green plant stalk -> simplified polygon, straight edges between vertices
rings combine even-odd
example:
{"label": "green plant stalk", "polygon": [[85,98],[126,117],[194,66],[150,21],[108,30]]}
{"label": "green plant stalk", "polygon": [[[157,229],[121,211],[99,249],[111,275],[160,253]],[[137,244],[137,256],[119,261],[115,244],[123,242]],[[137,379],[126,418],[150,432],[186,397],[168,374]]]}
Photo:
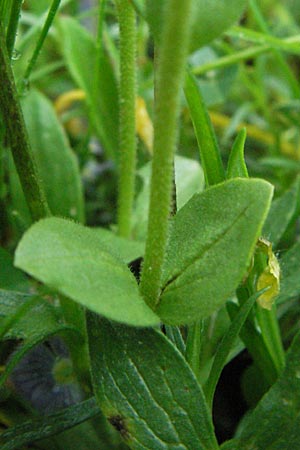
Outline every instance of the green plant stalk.
{"label": "green plant stalk", "polygon": [[[258,323],[260,327],[262,337],[272,359],[277,371],[277,375],[280,375],[285,365],[285,353],[283,347],[276,311],[277,311],[276,305],[275,303],[270,311],[263,308],[257,305],[256,312],[256,316]],[[257,269],[257,273],[261,273],[265,268],[265,259],[263,255],[258,254],[255,260],[255,268]],[[252,281],[252,285],[256,285],[256,277],[254,277],[254,282]]]}
{"label": "green plant stalk", "polygon": [[7,136],[11,149],[14,161],[28,206],[33,220],[36,221],[49,215],[49,210],[44,192],[40,182],[30,146],[21,109],[8,54],[6,48],[3,31],[0,27],[0,77],[1,81],[0,100],[0,112],[2,115]]}
{"label": "green plant stalk", "polygon": [[[298,81],[294,75],[286,61],[283,56],[278,49],[274,48],[272,51],[275,57],[277,63],[281,69],[285,79],[288,81],[294,96],[300,99],[300,87]],[[263,32],[267,35],[271,35],[269,28],[259,8],[258,4],[256,0],[249,0],[249,6],[253,14],[255,20],[258,25]]]}
{"label": "green plant stalk", "polygon": [[154,308],[159,300],[162,268],[168,236],[169,222],[173,184],[173,164],[177,135],[177,122],[180,104],[180,95],[189,41],[189,28],[192,10],[192,0],[169,0],[167,5],[165,25],[162,31],[162,41],[159,49],[156,82],[154,117],[154,139],[150,198],[149,217],[144,264],[142,270],[140,287],[142,295],[150,307]]}
{"label": "green plant stalk", "polygon": [[137,147],[135,117],[136,89],[137,82],[136,67],[136,48],[137,44],[136,15],[135,10],[128,0],[116,0],[118,13],[120,32],[120,76],[119,99],[120,110],[119,141],[119,180],[118,203],[117,221],[118,225],[118,235],[125,237],[130,237],[131,231],[132,214],[135,190],[135,181],[136,155]]}
{"label": "green plant stalk", "polygon": [[285,354],[282,342],[276,311],[276,305],[274,304],[271,311],[264,309],[258,306],[256,315],[261,331],[264,341],[274,362],[278,375],[280,375],[285,366]]}
{"label": "green plant stalk", "polygon": [[42,29],[34,50],[24,74],[21,85],[20,89],[20,93],[22,94],[28,83],[29,78],[33,68],[35,65],[38,57],[43,45],[53,21],[59,7],[61,0],[53,0],[50,8],[44,25]]}
{"label": "green plant stalk", "polygon": [[6,44],[9,57],[10,59],[11,57],[12,59],[15,42],[20,15],[23,0],[13,0],[11,7],[9,22],[7,30],[6,39]]}
{"label": "green plant stalk", "polygon": [[248,59],[251,59],[261,54],[271,51],[272,47],[268,45],[258,45],[260,46],[255,46],[249,49],[244,50],[236,52],[232,54],[221,57],[214,61],[207,63],[201,65],[192,69],[193,75],[202,75],[210,71],[217,70],[235,64],[239,63]]}
{"label": "green plant stalk", "polygon": [[186,345],[186,350],[185,355],[186,359],[194,373],[198,381],[200,378],[200,358],[202,335],[203,321],[201,320],[196,322],[188,327],[188,333]]}
{"label": "green plant stalk", "polygon": [[226,32],[227,36],[245,40],[252,43],[261,45],[270,44],[272,48],[292,54],[298,55],[299,51],[300,35],[296,35],[286,38],[277,38],[264,32],[260,32],[256,31],[240,26],[235,26]]}

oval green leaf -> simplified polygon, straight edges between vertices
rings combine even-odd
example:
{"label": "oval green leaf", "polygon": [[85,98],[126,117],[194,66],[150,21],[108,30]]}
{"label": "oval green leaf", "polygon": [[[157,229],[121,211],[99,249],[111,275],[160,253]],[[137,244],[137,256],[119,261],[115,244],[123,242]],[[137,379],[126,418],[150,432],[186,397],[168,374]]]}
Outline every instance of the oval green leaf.
{"label": "oval green leaf", "polygon": [[65,61],[71,75],[78,86],[85,92],[87,104],[89,108],[90,116],[92,124],[97,134],[107,153],[113,160],[117,161],[119,112],[118,103],[118,89],[113,69],[110,60],[105,51],[100,55],[92,36],[74,18],[68,17],[64,17],[60,19],[61,40],[63,41],[61,47]]}
{"label": "oval green leaf", "polygon": [[136,326],[150,326],[159,323],[159,319],[144,302],[138,291],[138,286],[134,277],[123,260],[116,256],[117,248],[112,255],[99,234],[95,231],[69,221],[57,218],[49,218],[36,223],[26,232],[18,246],[15,257],[15,265],[41,281],[84,306],[111,319]]}
{"label": "oval green leaf", "polygon": [[83,195],[79,167],[77,159],[68,142],[67,137],[57,117],[53,107],[49,100],[42,94],[34,90],[24,97],[22,104],[25,119],[31,145],[42,181],[50,209],[54,215],[73,218],[80,221],[84,221],[84,216]]}
{"label": "oval green leaf", "polygon": [[[246,6],[247,0],[218,0],[194,0],[194,8],[193,21],[190,45],[191,52],[207,44],[220,35],[240,18]],[[167,13],[166,8],[168,3],[167,0],[148,0],[146,4],[146,15],[152,31],[153,35],[159,40],[164,21],[164,17]]]}
{"label": "oval green leaf", "polygon": [[153,329],[140,329],[114,324],[93,314],[88,314],[87,328],[89,336],[89,343],[94,391],[102,411],[109,421],[117,430],[131,449],[136,450],[146,449],[165,450],[213,450],[218,448],[209,411],[205,402],[203,393],[195,378],[193,373],[182,355],[163,334]]}
{"label": "oval green leaf", "polygon": [[178,212],[173,221],[163,270],[162,291],[160,301],[156,308],[156,312],[166,323],[177,325],[193,322],[198,319],[206,317],[214,312],[232,295],[245,274],[270,205],[273,189],[271,185],[263,180],[253,179],[237,179],[220,184],[208,189],[201,194],[197,194]]}

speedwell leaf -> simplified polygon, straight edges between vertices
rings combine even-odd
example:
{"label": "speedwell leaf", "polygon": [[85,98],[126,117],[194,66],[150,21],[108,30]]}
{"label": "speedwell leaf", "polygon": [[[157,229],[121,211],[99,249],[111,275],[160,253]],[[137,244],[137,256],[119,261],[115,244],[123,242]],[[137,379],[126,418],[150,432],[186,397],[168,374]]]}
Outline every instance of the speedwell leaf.
{"label": "speedwell leaf", "polygon": [[218,450],[209,411],[205,402],[204,395],[184,357],[169,341],[162,333],[153,329],[140,329],[112,323],[93,314],[88,314],[87,331],[88,329],[92,373],[95,395],[104,414],[120,434],[131,449],[136,450]]}
{"label": "speedwell leaf", "polygon": [[208,189],[201,194],[197,194],[178,212],[173,221],[163,270],[162,291],[159,303],[156,308],[157,314],[167,323],[175,325],[193,322],[198,319],[208,316],[217,310],[233,293],[244,276],[249,265],[254,248],[269,208],[273,190],[272,186],[263,180],[253,179],[233,179]]}
{"label": "speedwell leaf", "polygon": [[150,326],[159,323],[159,319],[144,302],[138,291],[138,286],[134,277],[123,260],[110,253],[103,240],[95,231],[69,221],[57,218],[49,218],[36,223],[26,232],[18,246],[15,257],[15,265],[59,292],[88,308],[111,319],[136,326]]}
{"label": "speedwell leaf", "polygon": [[[194,9],[192,29],[190,46],[190,50],[193,51],[207,44],[214,39],[219,36],[239,19],[246,5],[246,0],[224,0],[221,2],[218,0],[194,0]],[[161,32],[167,12],[168,0],[146,0],[146,16],[153,34],[159,41]]]}

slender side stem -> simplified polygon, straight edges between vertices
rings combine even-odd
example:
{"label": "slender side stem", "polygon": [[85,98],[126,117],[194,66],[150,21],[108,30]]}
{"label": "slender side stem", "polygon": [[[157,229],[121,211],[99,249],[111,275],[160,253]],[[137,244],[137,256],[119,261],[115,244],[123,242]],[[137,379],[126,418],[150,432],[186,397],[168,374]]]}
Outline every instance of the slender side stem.
{"label": "slender side stem", "polygon": [[135,113],[136,93],[136,41],[137,37],[136,24],[136,14],[134,9],[128,0],[117,0],[118,13],[120,30],[120,89],[119,93],[120,115],[120,119],[119,140],[120,144],[119,177],[118,212],[118,234],[124,237],[130,237],[131,231],[131,224],[135,187],[136,151],[137,147],[136,136]]}
{"label": "slender side stem", "polygon": [[31,58],[25,71],[25,72],[20,89],[21,95],[24,90],[28,84],[29,77],[35,65],[40,52],[53,21],[59,7],[61,0],[53,0],[50,8],[45,22]]}
{"label": "slender side stem", "polygon": [[33,220],[38,220],[48,215],[49,211],[44,193],[38,177],[32,153],[30,147],[23,117],[16,88],[8,54],[6,48],[3,31],[0,24],[0,78],[1,82],[0,99],[0,112],[2,115],[7,135],[16,167],[22,186],[27,203]]}
{"label": "slender side stem", "polygon": [[6,38],[6,44],[9,57],[10,58],[12,57],[14,48],[17,31],[20,15],[23,0],[13,0],[12,4],[11,5],[11,11],[9,21]]}
{"label": "slender side stem", "polygon": [[214,61],[206,63],[192,69],[193,75],[202,75],[210,71],[215,70],[233,65],[246,60],[251,59],[261,54],[271,51],[272,47],[269,45],[258,45],[248,49],[235,52],[235,53],[221,57]]}
{"label": "slender side stem", "polygon": [[161,44],[159,50],[156,83],[154,120],[154,142],[152,170],[150,204],[148,229],[144,264],[141,277],[141,292],[145,300],[151,307],[155,307],[159,299],[162,268],[168,236],[169,221],[171,206],[171,198],[173,186],[173,163],[177,134],[177,122],[180,104],[180,95],[189,41],[189,29],[193,0],[168,0]]}

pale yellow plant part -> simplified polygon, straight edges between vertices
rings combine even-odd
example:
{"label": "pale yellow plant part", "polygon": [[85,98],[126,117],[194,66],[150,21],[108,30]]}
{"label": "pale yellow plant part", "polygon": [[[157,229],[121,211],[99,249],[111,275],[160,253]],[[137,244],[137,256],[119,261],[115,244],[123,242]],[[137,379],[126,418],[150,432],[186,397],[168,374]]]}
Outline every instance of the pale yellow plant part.
{"label": "pale yellow plant part", "polygon": [[70,108],[74,102],[79,101],[85,100],[86,96],[84,91],[80,89],[76,89],[69,91],[62,94],[56,99],[54,103],[54,107],[57,113],[57,114],[61,114]]}
{"label": "pale yellow plant part", "polygon": [[[152,156],[153,138],[153,125],[150,117],[148,113],[145,101],[142,97],[137,97],[136,104],[136,131],[141,140],[143,141],[149,152]],[[58,115],[62,114],[70,108],[74,102],[80,101],[84,101],[86,98],[84,91],[79,89],[75,89],[62,94],[54,101],[54,107]]]}
{"label": "pale yellow plant part", "polygon": [[137,97],[136,104],[136,129],[137,133],[146,146],[150,154],[152,154],[153,140],[153,125],[150,117],[148,113],[144,99],[141,97]]}
{"label": "pale yellow plant part", "polygon": [[259,277],[257,283],[257,291],[268,288],[257,300],[258,304],[264,309],[271,310],[276,297],[280,291],[280,268],[279,263],[275,255],[272,250],[272,244],[268,241],[266,239],[260,238],[259,245],[268,258],[268,262],[266,267]]}

